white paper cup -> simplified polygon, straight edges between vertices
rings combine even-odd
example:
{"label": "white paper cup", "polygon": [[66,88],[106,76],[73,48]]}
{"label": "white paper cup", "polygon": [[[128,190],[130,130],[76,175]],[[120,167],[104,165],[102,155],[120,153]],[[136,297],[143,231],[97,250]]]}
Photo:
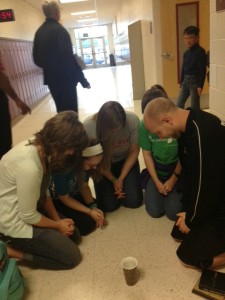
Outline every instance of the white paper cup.
{"label": "white paper cup", "polygon": [[123,270],[125,277],[126,282],[128,286],[132,286],[136,284],[137,280],[137,268],[138,262],[136,258],[132,257],[125,257],[121,262],[121,266],[123,269]]}

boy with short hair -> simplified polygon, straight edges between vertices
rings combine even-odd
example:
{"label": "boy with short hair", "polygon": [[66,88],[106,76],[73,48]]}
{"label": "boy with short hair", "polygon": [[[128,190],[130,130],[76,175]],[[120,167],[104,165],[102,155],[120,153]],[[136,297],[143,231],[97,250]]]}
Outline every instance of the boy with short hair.
{"label": "boy with short hair", "polygon": [[180,81],[181,87],[179,96],[177,100],[177,107],[184,108],[185,103],[190,95],[191,97],[191,107],[194,109],[200,109],[200,97],[204,84],[206,73],[206,53],[204,49],[199,45],[199,28],[195,26],[189,26],[184,29],[184,34],[183,32],[185,44],[188,49],[184,53],[183,58],[183,62],[181,74],[181,79]]}

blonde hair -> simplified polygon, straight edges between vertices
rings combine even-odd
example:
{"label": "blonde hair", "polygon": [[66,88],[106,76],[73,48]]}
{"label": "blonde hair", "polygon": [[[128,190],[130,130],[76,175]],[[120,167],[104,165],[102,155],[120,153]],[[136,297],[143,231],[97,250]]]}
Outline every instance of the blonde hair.
{"label": "blonde hair", "polygon": [[47,18],[50,17],[54,17],[57,12],[59,12],[59,6],[57,2],[53,1],[45,1],[42,6],[42,9],[44,14]]}

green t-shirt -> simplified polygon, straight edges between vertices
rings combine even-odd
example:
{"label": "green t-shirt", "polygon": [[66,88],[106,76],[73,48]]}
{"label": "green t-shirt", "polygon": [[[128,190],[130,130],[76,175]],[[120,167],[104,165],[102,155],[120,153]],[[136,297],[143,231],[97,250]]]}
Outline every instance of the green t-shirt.
{"label": "green t-shirt", "polygon": [[[178,149],[177,140],[176,140],[172,138],[165,139],[161,139],[157,136],[148,131],[145,127],[144,124],[143,119],[140,123],[139,130],[139,144],[140,146],[143,150],[150,151],[154,160],[158,163],[162,165],[167,165],[175,163],[178,161]],[[159,172],[156,168],[157,173],[163,175],[165,175],[164,171],[163,173]]]}

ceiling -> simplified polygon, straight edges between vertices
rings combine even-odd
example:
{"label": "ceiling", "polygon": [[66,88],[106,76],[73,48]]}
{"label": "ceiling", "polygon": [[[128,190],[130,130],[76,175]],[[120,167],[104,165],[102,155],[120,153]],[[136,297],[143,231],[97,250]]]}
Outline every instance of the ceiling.
{"label": "ceiling", "polygon": [[[61,10],[61,21],[65,27],[70,28],[76,28],[85,26],[96,25],[103,25],[115,22],[115,16],[119,9],[121,5],[122,0],[82,0],[84,1],[69,3],[64,3],[66,4],[59,3]],[[41,11],[41,6],[44,1],[42,0],[22,0],[27,3],[28,3]],[[72,12],[91,11],[96,9],[96,13],[73,16],[71,14]],[[95,20],[88,20],[91,19],[97,19]]]}

